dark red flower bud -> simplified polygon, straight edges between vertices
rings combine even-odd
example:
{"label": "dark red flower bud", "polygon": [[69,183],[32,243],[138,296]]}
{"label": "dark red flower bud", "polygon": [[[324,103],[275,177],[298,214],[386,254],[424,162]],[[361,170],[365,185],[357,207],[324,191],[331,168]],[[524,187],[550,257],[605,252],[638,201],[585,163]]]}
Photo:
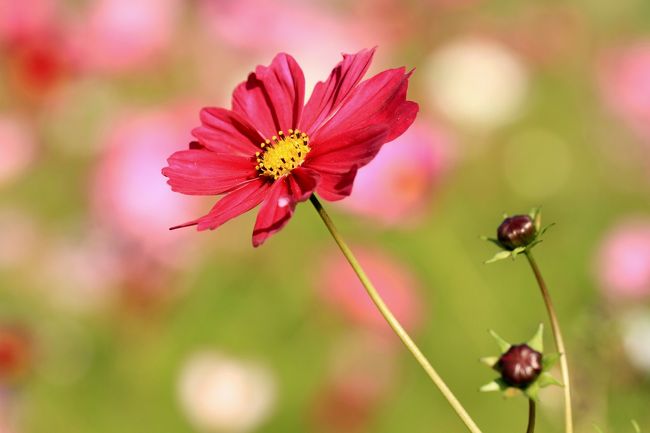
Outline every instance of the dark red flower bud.
{"label": "dark red flower bud", "polygon": [[529,245],[536,238],[536,228],[533,219],[527,215],[516,215],[505,219],[497,229],[497,237],[500,243],[508,250],[514,250],[515,248]]}
{"label": "dark red flower bud", "polygon": [[501,374],[503,380],[510,386],[524,389],[538,378],[542,370],[542,354],[525,344],[511,346],[509,350],[500,357],[495,367]]}

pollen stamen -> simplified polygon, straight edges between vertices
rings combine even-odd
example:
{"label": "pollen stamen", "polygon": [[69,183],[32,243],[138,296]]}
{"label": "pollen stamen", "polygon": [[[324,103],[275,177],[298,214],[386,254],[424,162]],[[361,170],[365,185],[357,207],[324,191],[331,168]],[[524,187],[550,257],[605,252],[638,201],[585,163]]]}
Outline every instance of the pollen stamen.
{"label": "pollen stamen", "polygon": [[287,135],[283,131],[279,131],[277,136],[273,135],[271,140],[266,139],[260,146],[262,150],[261,152],[256,152],[256,159],[257,163],[256,168],[260,176],[269,176],[276,180],[288,174],[294,169],[302,165],[306,156],[311,149],[308,145],[309,139],[307,135],[299,130],[289,129]]}

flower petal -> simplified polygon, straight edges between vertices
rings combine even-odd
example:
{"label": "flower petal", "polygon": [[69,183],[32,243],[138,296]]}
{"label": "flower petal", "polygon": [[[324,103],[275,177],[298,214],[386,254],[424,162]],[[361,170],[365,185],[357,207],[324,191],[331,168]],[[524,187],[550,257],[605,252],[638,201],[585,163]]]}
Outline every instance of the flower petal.
{"label": "flower petal", "polygon": [[251,121],[265,138],[270,138],[281,130],[285,131],[296,127],[299,123],[304,101],[304,75],[296,61],[290,56],[284,53],[280,53],[273,60],[269,67],[258,66],[255,72],[250,74],[247,80],[239,85],[234,91],[232,102],[233,110]]}
{"label": "flower petal", "polygon": [[262,245],[268,237],[282,229],[290,219],[294,211],[296,205],[296,201],[290,190],[287,178],[274,182],[268,195],[265,199],[258,214],[254,228],[252,241],[254,248]]}
{"label": "flower petal", "polygon": [[349,171],[342,173],[321,173],[321,180],[317,189],[318,194],[324,199],[330,201],[335,201],[340,200],[348,196],[352,193],[353,183],[358,170],[357,166],[353,166]]}
{"label": "flower petal", "polygon": [[307,200],[319,183],[320,177],[319,173],[311,169],[303,167],[298,167],[292,171],[291,176],[288,176],[289,188],[296,201],[299,202]]}
{"label": "flower petal", "polygon": [[381,125],[373,125],[368,127],[351,131],[341,131],[340,134],[329,137],[325,140],[314,142],[313,147],[306,159],[305,166],[321,173],[347,173],[354,166],[361,167],[373,159],[383,144],[387,141],[388,127]]}
{"label": "flower petal", "polygon": [[177,151],[168,158],[168,167],[163,168],[162,174],[169,178],[167,182],[174,191],[190,195],[218,195],[229,191],[249,180],[254,179],[257,175],[253,162],[248,158],[230,154],[216,153],[204,148]]}
{"label": "flower petal", "polygon": [[334,68],[325,82],[318,82],[315,86],[311,96],[304,109],[299,128],[311,134],[338,109],[341,103],[362,78],[370,65],[375,51],[375,48],[362,50],[355,54],[343,54],[343,60]]}
{"label": "flower petal", "polygon": [[324,142],[331,142],[332,137],[348,131],[360,131],[374,125],[381,125],[389,127],[385,142],[393,140],[403,133],[411,124],[414,120],[418,111],[418,104],[406,100],[406,93],[411,72],[405,73],[405,68],[398,68],[384,71],[363,82],[352,90],[351,94],[342,104],[340,109],[311,137],[314,145],[324,146]]}
{"label": "flower petal", "polygon": [[332,137],[327,141],[317,143],[309,154],[305,163],[305,167],[315,170],[320,174],[320,180],[317,191],[323,198],[329,201],[339,200],[351,194],[352,185],[358,169],[373,159],[387,140],[388,128],[382,125],[374,125],[367,128],[348,132],[344,132],[340,135]]}
{"label": "flower petal", "polygon": [[212,208],[208,214],[196,220],[185,223],[171,228],[172,229],[196,225],[199,231],[208,229],[213,230],[220,226],[229,220],[246,212],[253,208],[263,201],[269,190],[271,184],[262,179],[258,178],[245,184],[239,188],[227,194]]}
{"label": "flower petal", "polygon": [[199,141],[205,147],[216,152],[227,153],[250,156],[259,150],[259,145],[264,139],[242,116],[232,111],[221,108],[216,108],[210,107],[201,109],[200,116],[202,126],[196,128],[191,132]]}

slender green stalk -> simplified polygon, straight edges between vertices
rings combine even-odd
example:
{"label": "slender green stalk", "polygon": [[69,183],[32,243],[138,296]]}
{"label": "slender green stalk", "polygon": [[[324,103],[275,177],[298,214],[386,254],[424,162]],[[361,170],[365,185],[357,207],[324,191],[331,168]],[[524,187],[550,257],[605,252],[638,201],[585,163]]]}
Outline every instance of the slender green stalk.
{"label": "slender green stalk", "polygon": [[526,250],[525,254],[539,286],[542,296],[544,300],[549,317],[554,338],[556,349],[560,354],[560,364],[562,377],[562,381],[564,385],[565,409],[565,427],[566,433],[573,433],[572,407],[571,398],[571,394],[570,377],[565,347],[558,319],[546,284],[542,276],[538,266],[530,251]]}
{"label": "slender green stalk", "polygon": [[529,407],[528,424],[526,433],[534,433],[535,426],[536,408],[536,404],[534,400],[533,399],[529,399]]}
{"label": "slender green stalk", "polygon": [[389,309],[367,276],[347,245],[339,234],[331,219],[314,194],[312,194],[310,200],[319,214],[335,241],[355,272],[370,297],[382,315],[396,334],[422,367],[458,415],[469,431],[473,433],[481,433],[481,431],[464,408],[451,391],[424,355]]}

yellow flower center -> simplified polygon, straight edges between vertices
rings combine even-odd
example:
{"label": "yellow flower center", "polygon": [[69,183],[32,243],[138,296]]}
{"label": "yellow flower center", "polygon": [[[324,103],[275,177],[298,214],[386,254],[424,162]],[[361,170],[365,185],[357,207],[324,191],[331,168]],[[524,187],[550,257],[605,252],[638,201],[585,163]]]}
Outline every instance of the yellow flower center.
{"label": "yellow flower center", "polygon": [[288,174],[294,169],[302,165],[306,156],[311,149],[308,144],[309,138],[305,133],[298,130],[289,129],[289,135],[285,135],[283,131],[279,131],[277,136],[273,136],[270,140],[268,139],[259,146],[263,149],[261,152],[256,152],[257,165],[255,167],[260,176],[268,176],[277,179]]}

